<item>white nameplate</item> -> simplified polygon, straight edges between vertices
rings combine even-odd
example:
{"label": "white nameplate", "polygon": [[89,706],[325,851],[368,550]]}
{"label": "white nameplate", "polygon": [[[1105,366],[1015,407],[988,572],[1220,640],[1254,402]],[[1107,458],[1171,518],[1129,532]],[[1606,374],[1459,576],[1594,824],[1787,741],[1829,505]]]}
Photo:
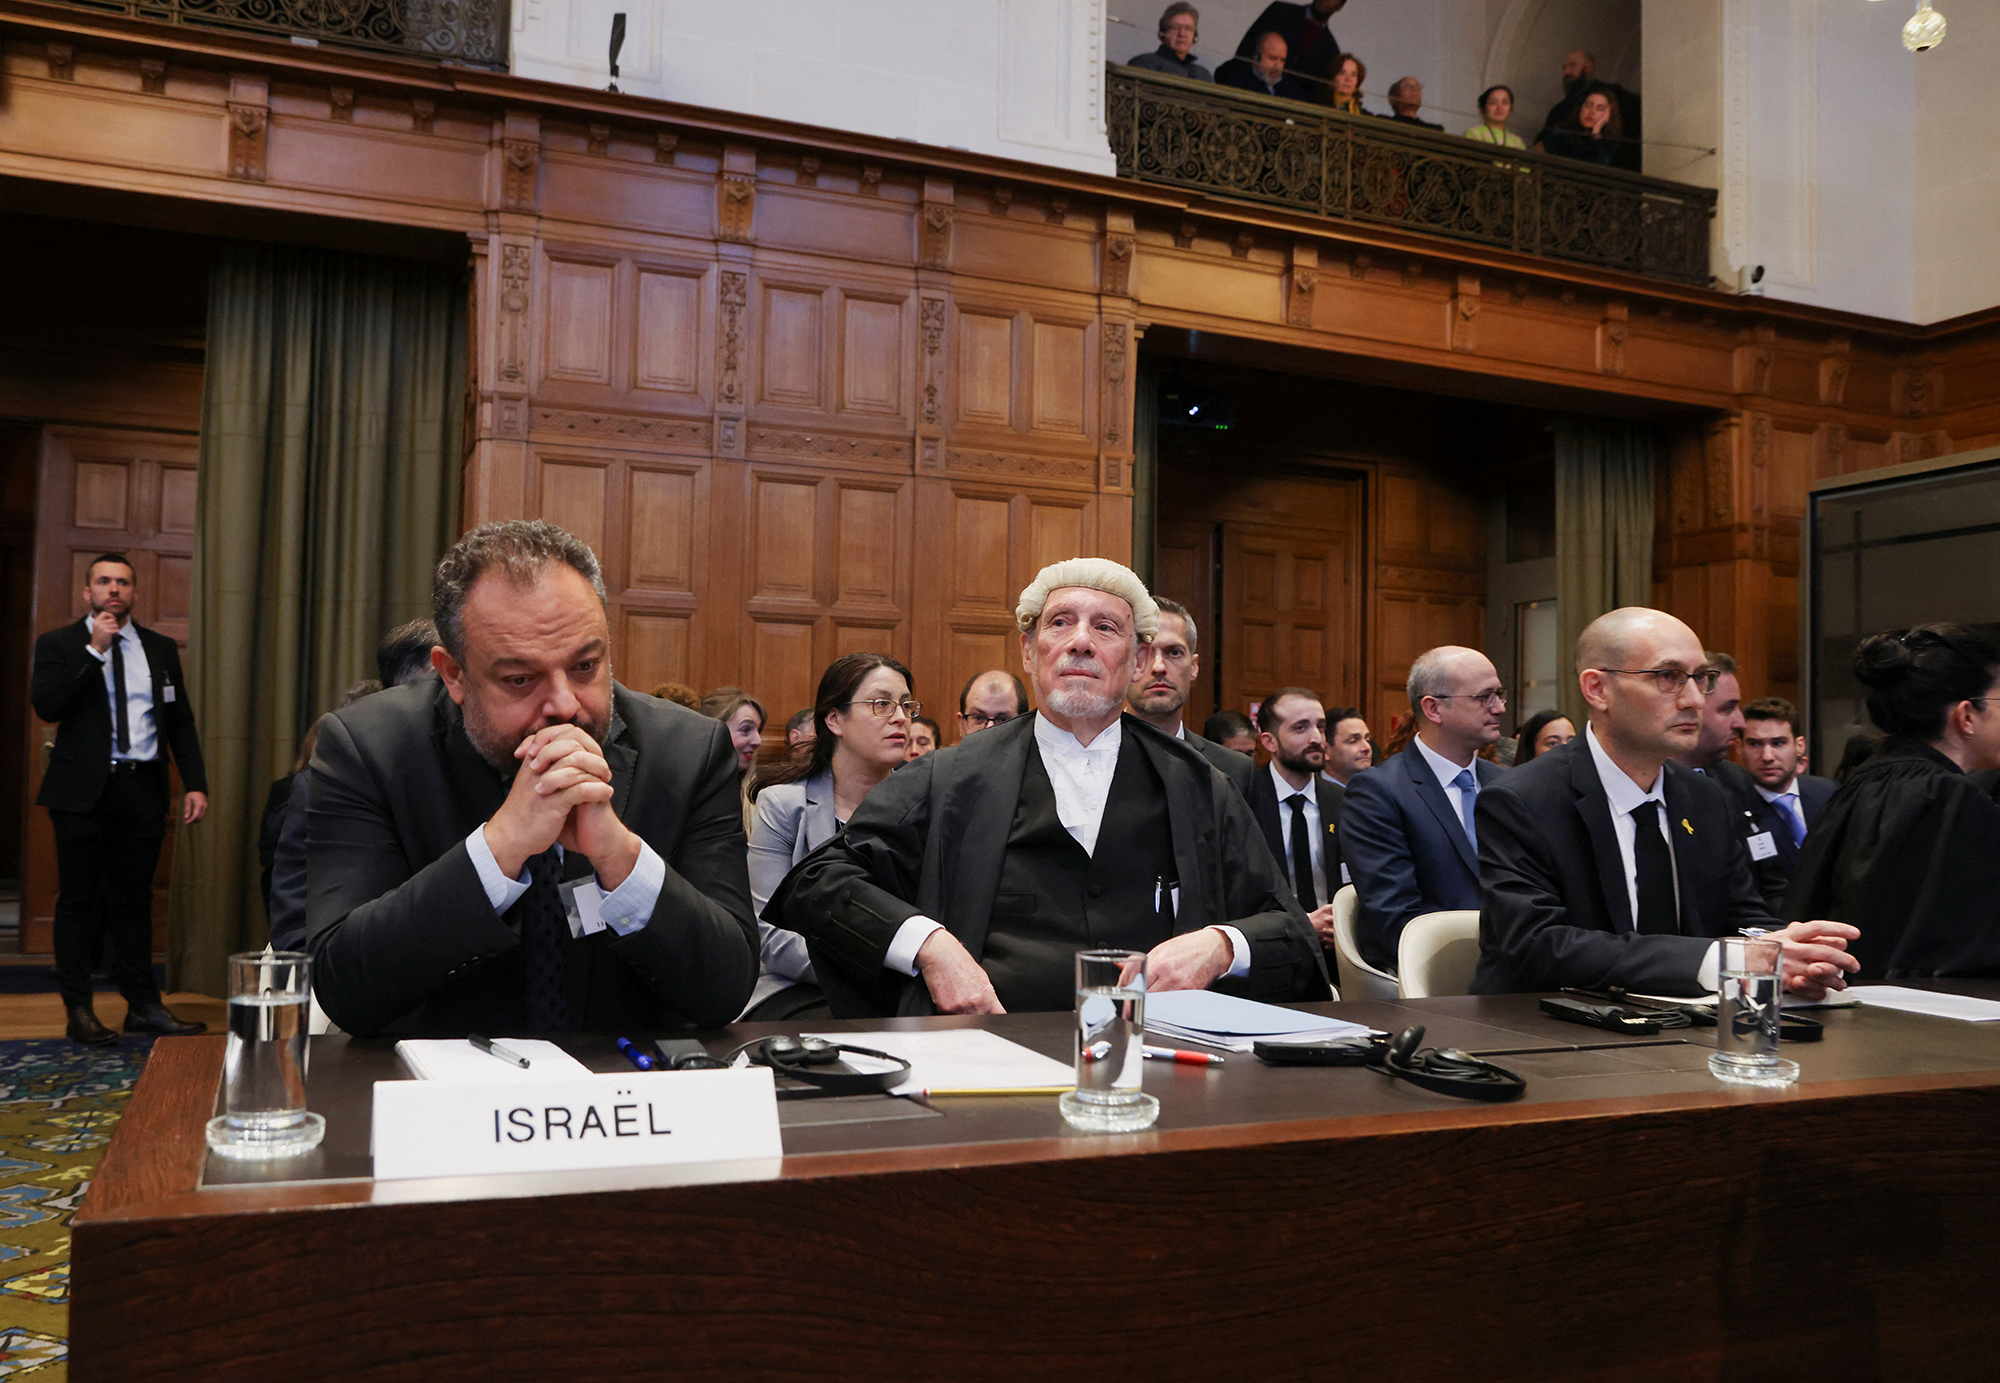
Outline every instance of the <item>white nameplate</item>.
{"label": "white nameplate", "polygon": [[1778,851],[1771,832],[1765,831],[1747,837],[1746,841],[1752,861],[1759,861],[1777,856]]}
{"label": "white nameplate", "polygon": [[593,1075],[552,1081],[477,1085],[418,1080],[380,1081],[374,1085],[372,1145],[375,1179],[579,1170],[782,1157],[772,1072],[766,1067],[742,1069]]}

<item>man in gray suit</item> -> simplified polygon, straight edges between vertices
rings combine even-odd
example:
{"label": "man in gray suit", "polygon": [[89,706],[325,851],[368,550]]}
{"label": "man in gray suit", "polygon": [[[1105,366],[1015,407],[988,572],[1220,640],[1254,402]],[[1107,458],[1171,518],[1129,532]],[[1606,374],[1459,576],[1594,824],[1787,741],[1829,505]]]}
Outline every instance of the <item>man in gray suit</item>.
{"label": "man in gray suit", "polygon": [[1227,748],[1194,733],[1185,726],[1182,715],[1199,671],[1196,624],[1184,606],[1173,600],[1155,596],[1155,603],[1160,613],[1158,631],[1151,640],[1141,644],[1127,701],[1132,714],[1169,736],[1183,740],[1224,774],[1237,790],[1247,795],[1254,777],[1254,762],[1249,756]]}

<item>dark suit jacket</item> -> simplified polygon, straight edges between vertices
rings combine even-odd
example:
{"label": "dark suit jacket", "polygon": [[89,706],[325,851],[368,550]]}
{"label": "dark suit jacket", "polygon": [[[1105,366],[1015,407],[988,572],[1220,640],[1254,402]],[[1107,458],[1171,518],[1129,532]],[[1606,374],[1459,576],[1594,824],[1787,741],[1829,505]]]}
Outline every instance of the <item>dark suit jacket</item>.
{"label": "dark suit jacket", "polygon": [[[1780,908],[1797,867],[1801,848],[1793,842],[1789,815],[1760,795],[1754,778],[1745,767],[1724,759],[1711,767],[1708,773],[1737,809],[1746,843],[1755,836],[1768,832],[1777,854],[1751,860],[1752,876],[1759,893],[1775,912]],[[1838,786],[1829,779],[1800,774],[1795,784],[1809,829]]]}
{"label": "dark suit jacket", "polygon": [[1225,776],[1238,791],[1246,795],[1256,775],[1255,761],[1250,757],[1209,740],[1184,727],[1185,743],[1206,759]]}
{"label": "dark suit jacket", "polygon": [[[1462,822],[1414,740],[1406,750],[1350,779],[1342,806],[1340,847],[1357,891],[1356,929],[1359,948],[1370,965],[1394,972],[1401,931],[1413,917],[1437,910],[1475,909],[1480,906],[1479,866]],[[1487,787],[1507,772],[1486,760],[1473,760],[1483,799]]]}
{"label": "dark suit jacket", "polygon": [[308,884],[307,829],[312,773],[310,768],[292,776],[274,847],[271,884],[266,897],[270,945],[279,950],[305,950],[307,920]]}
{"label": "dark suit jacket", "polygon": [[1287,3],[1282,0],[1274,0],[1248,29],[1237,47],[1236,57],[1247,62],[1254,59],[1258,41],[1264,33],[1275,31],[1286,39],[1288,50],[1286,66],[1288,72],[1319,79],[1327,78],[1341,51],[1340,47],[1329,26],[1320,32],[1314,42],[1308,45],[1301,42],[1310,9],[1310,3]]}
{"label": "dark suit jacket", "polygon": [[[464,840],[504,802],[507,784],[475,751],[444,685],[428,680],[374,694],[322,718],[313,761],[308,816],[307,946],[315,959],[315,989],[330,1018],[352,1034],[446,1035],[519,1033],[526,1023],[525,970],[516,930],[489,903]],[[649,925],[624,938],[609,929],[565,942],[565,986],[573,1025],[587,1032],[723,1025],[740,1013],[757,975],[757,940],[750,913],[744,836],[732,746],[720,722],[614,684],[613,723],[602,747],[613,774],[614,810],[666,863],[665,880]],[[573,852],[565,861],[567,877],[587,875],[589,862]]]}
{"label": "dark suit jacket", "polygon": [[[1339,829],[1346,789],[1315,772],[1313,779],[1324,839],[1324,869],[1328,895],[1317,900],[1318,905],[1326,905],[1342,885]],[[1248,797],[1252,812],[1281,871],[1290,882],[1290,859],[1285,843],[1278,792],[1269,770],[1255,773]]]}
{"label": "dark suit jacket", "polygon": [[1267,87],[1251,62],[1233,57],[1217,68],[1214,79],[1217,85],[1245,90],[1257,94],[1302,101],[1313,99],[1307,85],[1289,71],[1282,73],[1275,89]]}
{"label": "dark suit jacket", "polygon": [[1691,994],[1710,938],[1733,934],[1739,927],[1780,925],[1754,889],[1736,810],[1716,783],[1676,763],[1666,764],[1664,793],[1680,898],[1680,935],[1641,936],[1636,930],[1608,798],[1585,739],[1581,736],[1504,775],[1501,782],[1480,794],[1475,813],[1482,883],[1481,958],[1471,989],[1478,994],[1619,986],[1642,993]]}
{"label": "dark suit jacket", "polygon": [[[36,804],[56,810],[82,812],[95,806],[109,777],[114,727],[104,679],[104,664],[89,652],[89,631],[80,619],[39,636],[34,651],[31,694],[37,716],[60,726]],[[187,791],[207,792],[203,758],[175,640],[139,626],[139,639],[150,668],[153,685],[153,715],[162,757],[170,753]]]}
{"label": "dark suit jacket", "polygon": [[[766,910],[767,918],[806,936],[819,978],[837,1017],[933,1012],[924,981],[885,969],[886,952],[903,922],[920,913],[939,921],[976,959],[982,955],[1028,755],[1037,752],[1033,715],[1017,718],[902,766],[864,799],[841,836],[812,853],[791,872]],[[1250,973],[1242,980],[1221,980],[1215,988],[1270,1001],[1325,999],[1330,993],[1321,947],[1260,837],[1243,797],[1198,754],[1128,714],[1121,732],[1143,747],[1167,794],[1180,892],[1176,935],[1225,922],[1242,930],[1251,947]]]}

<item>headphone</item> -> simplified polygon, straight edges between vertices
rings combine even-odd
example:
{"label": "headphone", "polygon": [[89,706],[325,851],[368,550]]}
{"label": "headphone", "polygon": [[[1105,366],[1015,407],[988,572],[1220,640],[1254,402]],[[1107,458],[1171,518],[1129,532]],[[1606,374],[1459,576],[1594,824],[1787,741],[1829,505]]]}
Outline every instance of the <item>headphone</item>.
{"label": "headphone", "polygon": [[1370,1069],[1434,1093],[1489,1102],[1503,1102],[1519,1098],[1526,1090],[1526,1081],[1518,1074],[1454,1048],[1418,1050],[1426,1031],[1422,1025],[1406,1028],[1389,1046],[1378,1061],[1370,1063]]}
{"label": "headphone", "polygon": [[[731,1053],[731,1061],[739,1053],[748,1052],[753,1063],[771,1068],[775,1073],[816,1087],[813,1092],[791,1092],[790,1097],[812,1094],[834,1096],[885,1093],[903,1082],[912,1068],[907,1059],[876,1050],[846,1045],[818,1037],[779,1036],[754,1040]],[[849,1053],[893,1063],[892,1069],[873,1072],[836,1071],[828,1069]],[[780,1098],[788,1097],[786,1092],[780,1092]]]}

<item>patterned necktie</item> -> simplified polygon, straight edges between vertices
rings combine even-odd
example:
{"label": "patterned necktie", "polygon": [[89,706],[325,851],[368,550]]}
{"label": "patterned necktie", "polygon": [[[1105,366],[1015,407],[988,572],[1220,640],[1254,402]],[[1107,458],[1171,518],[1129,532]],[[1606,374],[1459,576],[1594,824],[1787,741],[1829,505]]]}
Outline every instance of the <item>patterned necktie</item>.
{"label": "patterned necktie", "polygon": [[526,962],[526,995],[529,1027],[536,1032],[566,1030],[569,1026],[563,975],[562,940],[567,924],[559,887],[562,857],[555,846],[529,860],[530,884],[516,905]]}
{"label": "patterned necktie", "polygon": [[1474,809],[1478,786],[1475,774],[1468,768],[1460,771],[1451,784],[1460,790],[1460,808],[1466,835],[1476,853],[1477,839],[1474,821]]}
{"label": "patterned necktie", "polygon": [[1295,889],[1302,908],[1309,913],[1319,906],[1313,879],[1310,844],[1310,834],[1305,811],[1305,798],[1302,793],[1288,798],[1292,813],[1289,851]]}
{"label": "patterned necktie", "polygon": [[1806,829],[1800,808],[1799,794],[1794,791],[1781,794],[1778,800],[1782,803],[1786,821],[1795,847],[1802,844]]}
{"label": "patterned necktie", "polygon": [[1668,847],[1659,824],[1660,803],[1649,798],[1630,813],[1635,829],[1634,850],[1635,880],[1638,903],[1636,929],[1641,935],[1671,935],[1679,932],[1672,877],[1672,865]]}

